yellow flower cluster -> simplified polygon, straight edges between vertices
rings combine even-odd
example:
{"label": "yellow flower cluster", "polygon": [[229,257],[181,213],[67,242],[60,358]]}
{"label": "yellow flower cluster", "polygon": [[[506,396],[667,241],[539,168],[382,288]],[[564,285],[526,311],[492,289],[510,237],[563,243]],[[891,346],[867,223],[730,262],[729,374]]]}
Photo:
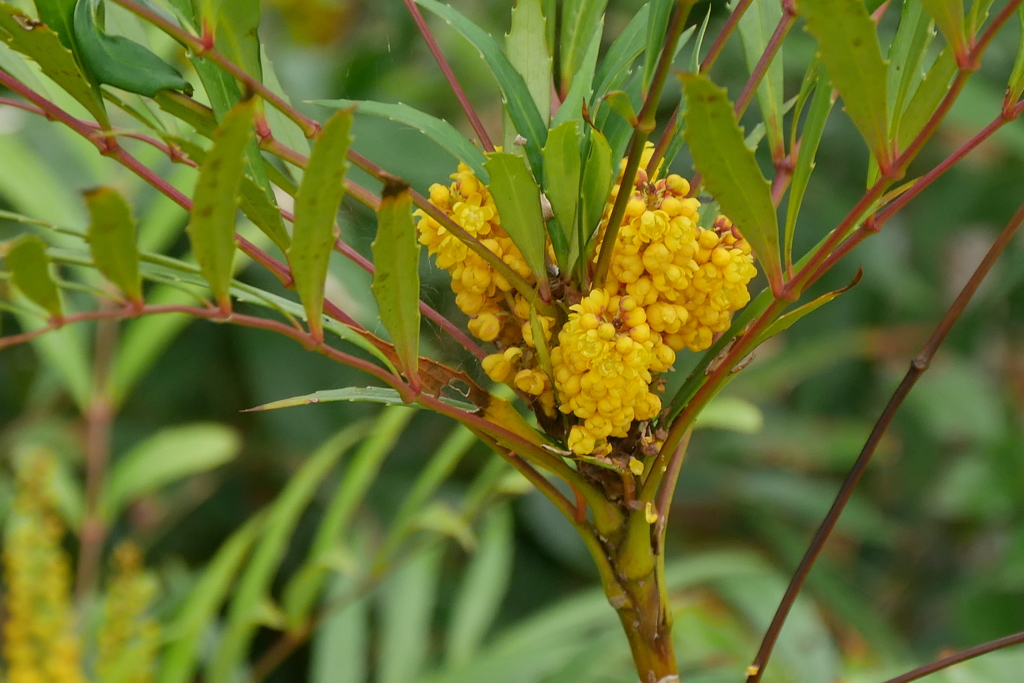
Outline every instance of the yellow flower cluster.
{"label": "yellow flower cluster", "polygon": [[[501,339],[507,344],[517,343],[523,338],[522,326],[529,321],[529,303],[515,291],[512,285],[477,253],[471,250],[456,236],[422,210],[418,210],[420,241],[436,259],[437,266],[449,271],[457,305],[470,318],[469,331],[485,343]],[[465,164],[460,164],[450,186],[435,184],[429,188],[430,201],[529,283],[533,283],[534,277],[522,254],[502,227],[493,198],[488,190]]]}
{"label": "yellow flower cluster", "polygon": [[142,555],[136,545],[129,542],[118,546],[113,553],[113,575],[103,604],[103,620],[98,636],[98,654],[96,672],[102,680],[116,670],[127,658],[131,659],[132,675],[126,679],[130,683],[148,683],[153,680],[153,665],[159,646],[160,633],[158,624],[146,615],[146,611],[156,592],[155,582],[143,571]]}
{"label": "yellow flower cluster", "polygon": [[53,464],[50,453],[38,450],[27,453],[17,477],[17,494],[8,523],[3,553],[4,581],[6,585],[3,655],[7,663],[7,683],[85,683],[81,660],[81,647],[75,629],[70,597],[70,568],[68,558],[60,547],[64,530],[47,496]]}
{"label": "yellow flower cluster", "polygon": [[572,312],[559,334],[559,343],[551,355],[561,412],[574,415],[583,422],[572,427],[568,441],[569,450],[582,455],[608,451],[607,437],[625,437],[634,420],[650,420],[662,410],[660,398],[649,390],[653,372],[666,371],[674,358],[674,352],[652,334],[644,311],[631,296],[610,295],[605,289],[595,289],[578,304],[571,307]]}
{"label": "yellow flower cluster", "polygon": [[[534,398],[549,417],[559,411],[577,418],[569,433],[568,448],[578,455],[604,455],[612,450],[607,439],[626,437],[633,423],[653,419],[661,410],[660,398],[650,390],[654,376],[669,369],[681,349],[703,351],[730,326],[732,313],[749,303],[748,283],[756,274],[750,246],[726,217],[719,215],[710,229],[699,226],[701,202],[688,196],[691,185],[679,175],[651,178],[641,169],[632,189],[617,236],[606,281],[594,285],[560,324],[553,318],[538,316],[535,321],[549,342],[556,336],[558,342],[550,351],[550,365],[544,367],[533,337],[530,304],[496,271],[424,211],[418,211],[420,240],[437,259],[437,265],[450,271],[458,307],[470,317],[469,330],[479,339],[497,344],[499,351],[486,357],[481,365],[492,381],[509,383]],[[436,184],[430,188],[430,201],[529,282],[535,281],[524,259],[502,226],[492,196],[467,167],[461,163],[451,186]],[[605,210],[606,223],[621,186],[621,174]],[[640,163],[645,169],[654,151],[649,143]]]}

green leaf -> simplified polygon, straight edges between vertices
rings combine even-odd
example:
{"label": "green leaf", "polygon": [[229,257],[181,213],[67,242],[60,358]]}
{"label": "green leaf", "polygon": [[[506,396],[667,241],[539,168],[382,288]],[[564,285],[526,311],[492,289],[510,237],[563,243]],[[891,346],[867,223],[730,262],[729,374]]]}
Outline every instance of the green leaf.
{"label": "green leaf", "polygon": [[236,458],[242,448],[241,439],[235,430],[224,425],[209,423],[166,428],[137,445],[117,460],[110,473],[103,497],[105,516],[110,521],[114,521],[129,502],[189,476],[216,468]]}
{"label": "green leaf", "polygon": [[492,71],[502,92],[504,102],[508,113],[520,135],[526,138],[526,151],[531,163],[531,167],[538,178],[543,176],[541,149],[546,142],[547,131],[546,118],[539,113],[524,79],[510,62],[492,37],[453,8],[436,0],[417,0],[417,3],[445,20],[477,49]]}
{"label": "green leaf", "polygon": [[784,249],[787,264],[791,263],[793,243],[797,221],[807,187],[814,168],[814,161],[823,133],[825,126],[834,103],[831,84],[828,79],[827,72],[820,66],[814,93],[803,128],[797,161],[793,171],[792,182],[786,215]]}
{"label": "green leaf", "polygon": [[360,113],[387,118],[393,121],[415,128],[449,152],[458,160],[464,162],[485,185],[490,181],[484,165],[486,158],[481,150],[475,146],[447,121],[432,116],[402,103],[392,104],[361,100],[340,100],[315,100],[311,103],[333,108],[355,108],[356,113]]}
{"label": "green leaf", "polygon": [[607,102],[612,111],[618,114],[633,127],[638,126],[638,116],[633,106],[631,98],[625,91],[618,90],[608,93],[603,100]]}
{"label": "green leaf", "polygon": [[957,72],[958,68],[954,54],[948,45],[940,53],[919,85],[899,122],[897,138],[902,148],[906,148],[916,138],[949,90],[953,78]]}
{"label": "green leaf", "polygon": [[1019,6],[1017,11],[1019,22],[1020,34],[1017,51],[1011,75],[1008,84],[1007,100],[1012,104],[1017,103],[1024,92],[1024,6]]}
{"label": "green leaf", "polygon": [[[302,396],[281,400],[266,404],[250,409],[245,412],[257,412],[324,403],[340,401],[381,403],[387,405],[401,406],[405,404],[398,392],[394,389],[382,387],[368,387],[362,388],[350,387],[336,390],[325,390]],[[443,402],[471,413],[478,408],[471,403],[442,397]]]}
{"label": "green leaf", "polygon": [[47,244],[38,236],[25,234],[14,241],[4,259],[4,264],[7,271],[11,273],[13,283],[24,296],[48,312],[53,317],[59,319],[63,315],[60,293],[50,271],[52,262],[47,254]]}
{"label": "green leaf", "polygon": [[[369,633],[369,602],[366,597],[350,601],[342,609],[330,611],[313,635],[311,647],[309,683],[367,683],[367,668],[366,655],[370,640]],[[333,577],[325,598],[328,603],[346,598],[356,586],[350,577],[339,574]]]}
{"label": "green leaf", "polygon": [[778,222],[769,184],[762,174],[753,152],[745,145],[742,131],[737,124],[725,90],[718,87],[704,74],[682,74],[687,103],[685,138],[689,144],[695,167],[703,175],[709,192],[719,203],[724,214],[730,218],[750,243],[765,271],[774,291],[779,291],[783,285],[779,251]]}
{"label": "green leaf", "polygon": [[593,34],[569,90],[551,123],[553,127],[570,120],[583,121],[583,105],[592,97],[594,76],[601,40],[602,19],[598,26],[598,30]]}
{"label": "green leaf", "polygon": [[673,8],[676,3],[672,0],[651,0],[648,4],[649,14],[646,43],[642,76],[642,91],[645,95],[649,89],[657,64],[660,58],[669,22]]}
{"label": "green leaf", "polygon": [[40,20],[57,33],[61,41],[68,49],[77,54],[77,48],[74,35],[74,14],[77,0],[33,0]]}
{"label": "green leaf", "polygon": [[891,164],[893,151],[889,136],[886,64],[883,60],[875,26],[862,0],[797,0],[797,11],[807,19],[806,30],[813,35],[819,44],[820,58],[828,70],[834,86],[843,98],[846,111],[883,168]]}
{"label": "green leaf", "polygon": [[967,45],[965,33],[963,0],[921,0],[921,4],[932,17],[951,47],[955,55],[964,55],[967,51]]}
{"label": "green leaf", "polygon": [[420,287],[419,264],[421,250],[412,216],[412,202],[408,185],[399,181],[387,181],[384,188],[379,209],[377,234],[372,246],[375,268],[372,285],[373,294],[378,304],[380,320],[390,336],[405,375],[414,389],[418,388],[419,348],[421,317],[419,306]]}
{"label": "green leaf", "polygon": [[136,229],[130,206],[114,188],[103,187],[85,192],[84,196],[91,216],[89,231],[89,242],[96,266],[105,277],[133,301],[142,302],[142,289],[139,271],[139,255],[136,243]]}
{"label": "green leaf", "polygon": [[[739,20],[738,27],[743,45],[748,71],[753,72],[766,48],[782,17],[782,4],[777,0],[754,0]],[[757,89],[758,101],[766,127],[770,145],[773,150],[784,150],[782,127],[783,81],[783,50],[781,46],[769,65]]]}
{"label": "green leaf", "polygon": [[[581,197],[581,214],[579,242],[582,256],[580,262],[585,263],[588,259],[590,242],[598,228],[613,182],[613,162],[611,148],[606,138],[597,129],[590,129],[590,149],[583,173]],[[575,260],[570,254],[570,260]]]}
{"label": "green leaf", "polygon": [[167,642],[161,658],[157,683],[191,683],[194,679],[201,647],[207,638],[207,631],[217,617],[228,593],[234,588],[236,575],[262,530],[265,516],[261,514],[252,517],[223,543],[198,580],[188,593],[175,618],[163,633],[163,639]]}
{"label": "green leaf", "polygon": [[920,69],[923,58],[934,34],[931,28],[931,21],[920,3],[908,2],[903,4],[899,26],[890,46],[888,56],[888,94],[890,130],[893,134],[902,115],[912,86],[917,84],[921,76]]}
{"label": "green leaf", "polygon": [[567,121],[550,131],[543,153],[546,172],[545,181],[545,195],[550,203],[558,224],[549,230],[561,232],[561,240],[552,239],[553,244],[563,243],[569,245],[569,250],[563,253],[556,248],[556,255],[560,267],[564,270],[572,269],[572,263],[569,253],[579,253],[579,233],[575,228],[576,224],[581,175],[581,163],[578,125],[577,121]]}
{"label": "green leaf", "polygon": [[415,529],[438,534],[448,537],[456,541],[467,552],[473,552],[477,545],[477,539],[470,522],[449,503],[445,501],[436,501],[419,511],[414,523]]}
{"label": "green leaf", "polygon": [[289,581],[284,591],[283,601],[288,624],[294,628],[305,620],[326,583],[328,570],[327,558],[338,546],[339,542],[351,535],[351,525],[370,488],[376,480],[384,460],[392,451],[403,431],[417,411],[402,406],[384,409],[369,430],[371,434],[354,455],[321,519],[305,562]]}
{"label": "green leaf", "polygon": [[607,0],[565,0],[562,7],[560,55],[561,85],[560,92],[564,95],[569,91],[584,63],[594,36],[600,37]]}
{"label": "green leaf", "polygon": [[381,592],[380,631],[377,678],[378,683],[405,683],[419,679],[429,653],[431,629],[440,576],[440,566],[443,555],[440,548],[429,548],[419,552],[387,580]]}
{"label": "green leaf", "polygon": [[552,67],[552,57],[548,50],[546,35],[546,21],[542,7],[542,0],[518,0],[511,12],[511,26],[506,38],[506,53],[511,64],[522,75],[525,82],[543,121],[548,121],[551,109]]}
{"label": "green leaf", "polygon": [[595,86],[591,105],[595,105],[608,92],[619,88],[629,74],[631,66],[644,48],[644,36],[647,29],[650,7],[649,3],[642,6],[626,27],[612,43],[596,71],[594,80]]}
{"label": "green leaf", "polygon": [[98,81],[131,92],[152,97],[161,89],[178,90],[191,95],[192,87],[176,69],[143,46],[122,36],[112,36],[101,32],[95,20],[99,0],[78,0],[74,16],[75,38],[83,65]]}
{"label": "green leaf", "polygon": [[345,428],[320,447],[291,478],[268,511],[260,539],[236,586],[228,612],[224,633],[208,671],[208,679],[213,683],[228,683],[235,680],[235,675],[246,659],[251,642],[257,630],[260,607],[269,597],[270,586],[286,553],[289,543],[301,516],[324,479],[341,458],[362,436],[361,424]]}
{"label": "green leaf", "polygon": [[237,104],[224,118],[214,135],[214,144],[200,168],[193,197],[193,205],[187,231],[191,240],[193,251],[202,273],[219,305],[226,311],[231,307],[229,294],[235,254],[235,229],[236,215],[239,204],[239,192],[246,162],[246,151],[253,134],[253,120],[255,101],[251,99]]}
{"label": "green leaf", "polygon": [[247,73],[261,81],[263,80],[258,32],[261,19],[261,6],[259,0],[193,0],[200,21],[204,27],[208,27],[215,32],[215,47]]}
{"label": "green leaf", "polygon": [[741,398],[716,396],[709,403],[698,415],[694,424],[694,429],[719,429],[744,434],[756,434],[764,428],[764,416],[759,407]]}
{"label": "green leaf", "polygon": [[478,549],[468,566],[455,599],[446,642],[446,662],[449,668],[457,668],[468,662],[484,640],[497,615],[510,583],[514,551],[513,518],[510,506],[506,503],[492,511],[484,522],[479,538]]}
{"label": "green leaf", "polygon": [[492,153],[485,165],[491,177],[489,189],[494,199],[502,225],[522,254],[539,282],[547,279],[545,262],[546,236],[540,200],[540,191],[524,160],[515,154],[503,152]]}
{"label": "green leaf", "polygon": [[[284,252],[290,245],[291,239],[286,228],[279,208],[274,200],[268,197],[264,190],[247,171],[243,176],[240,187],[240,207],[244,215],[272,240],[276,246]],[[196,143],[176,136],[163,135],[164,140],[177,146],[189,156],[192,160],[201,165],[206,159],[208,152]],[[251,170],[251,166],[246,167]]]}
{"label": "green leaf", "polygon": [[710,19],[712,6],[709,5],[705,18],[697,34],[697,37],[691,52],[690,65],[689,72],[694,73],[699,72],[699,66],[701,59],[701,52],[703,42]]}
{"label": "green leaf", "polygon": [[107,124],[108,120],[99,89],[82,71],[72,53],[61,40],[57,33],[6,2],[0,1],[0,39],[13,49],[36,61],[43,73],[80,103],[102,124]]}
{"label": "green leaf", "polygon": [[320,138],[314,147],[295,201],[295,218],[291,245],[286,252],[295,282],[295,288],[305,308],[310,331],[317,340],[323,339],[323,310],[324,290],[330,259],[336,239],[334,227],[338,210],[344,194],[344,178],[347,168],[346,156],[351,140],[352,109],[337,111],[325,124]]}

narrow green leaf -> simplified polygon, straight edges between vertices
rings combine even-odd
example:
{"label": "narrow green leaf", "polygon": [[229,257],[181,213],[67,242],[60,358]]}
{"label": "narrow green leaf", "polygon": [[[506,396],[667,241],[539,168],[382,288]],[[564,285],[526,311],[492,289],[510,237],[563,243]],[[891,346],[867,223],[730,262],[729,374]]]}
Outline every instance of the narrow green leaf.
{"label": "narrow green leaf", "polygon": [[311,103],[333,108],[355,108],[356,113],[360,113],[387,118],[393,121],[415,128],[453,155],[456,159],[467,164],[477,177],[486,185],[490,180],[484,167],[486,158],[481,150],[475,146],[447,121],[432,116],[402,103],[392,104],[361,100],[340,100],[316,100]]}
{"label": "narrow green leaf", "polygon": [[122,36],[113,36],[103,33],[97,25],[96,14],[100,0],[79,0],[75,9],[74,20],[75,38],[83,65],[98,81],[131,92],[153,97],[160,89],[178,90],[191,95],[192,87],[176,69],[143,46]]}
{"label": "narrow green leaf", "polygon": [[565,0],[562,7],[560,53],[560,63],[561,77],[560,92],[566,95],[585,61],[586,56],[595,33],[600,37],[607,0]]}
{"label": "narrow green leaf", "polygon": [[[556,248],[556,255],[561,269],[567,270],[572,268],[572,261],[569,256],[571,252],[579,253],[579,234],[575,227],[579,202],[581,171],[580,142],[577,121],[567,121],[550,131],[543,153],[546,172],[545,183],[545,195],[550,203],[558,225],[549,228],[551,232],[558,230],[561,234],[561,242],[569,245],[569,250],[564,253]],[[559,243],[552,237],[552,244]]]}
{"label": "narrow green leaf", "polygon": [[972,36],[976,35],[979,28],[987,19],[994,0],[974,0],[971,5],[965,24],[966,35]]}
{"label": "narrow green leaf", "polygon": [[583,105],[589,101],[593,93],[593,82],[601,40],[602,19],[598,26],[598,30],[592,36],[569,90],[551,123],[554,128],[568,120],[583,121]]}
{"label": "narrow green leaf", "polygon": [[60,293],[50,271],[52,262],[47,254],[47,244],[40,238],[34,235],[25,234],[14,241],[4,259],[5,269],[11,273],[13,283],[23,295],[59,320],[63,314]]}
{"label": "narrow green leaf", "polygon": [[284,591],[283,603],[288,624],[293,627],[303,622],[323,590],[328,574],[327,558],[332,551],[351,534],[351,525],[357,511],[362,504],[370,488],[377,478],[384,460],[392,451],[403,431],[417,411],[407,406],[384,408],[370,430],[371,434],[362,444],[351,460],[324,514],[311,544],[307,560],[289,581]]}
{"label": "narrow green leaf", "polygon": [[883,168],[891,164],[893,151],[889,136],[886,63],[883,59],[875,26],[862,0],[797,0],[797,11],[807,19],[806,30],[813,35],[819,44],[820,58],[827,68],[834,86],[843,98],[846,111]]}
{"label": "narrow green leaf", "polygon": [[708,10],[699,31],[691,53],[690,66],[689,71],[692,73],[698,73],[701,57],[702,45],[710,19],[712,7],[709,5]]}
{"label": "narrow green leaf", "polygon": [[164,90],[157,93],[154,100],[161,109],[191,126],[201,135],[207,138],[211,138],[217,126],[217,120],[212,110],[198,102],[177,92]]}
{"label": "narrow green leaf", "polygon": [[105,517],[113,522],[129,502],[189,476],[216,468],[237,457],[241,449],[241,440],[235,430],[224,425],[209,423],[167,428],[146,439],[117,460],[111,471],[103,495]]}
{"label": "narrow green leaf", "polygon": [[102,124],[107,124],[108,120],[98,86],[91,82],[79,66],[74,56],[54,31],[6,2],[0,1],[0,39],[10,47],[37,62],[44,74],[80,103]]}
{"label": "narrow green leaf", "polygon": [[731,219],[750,243],[765,271],[774,291],[779,291],[783,283],[779,252],[778,222],[769,184],[762,174],[753,152],[745,145],[742,131],[735,121],[732,105],[725,90],[718,87],[704,74],[682,74],[687,103],[685,136],[693,156],[695,168],[703,174],[708,191],[720,204],[724,214]]}
{"label": "narrow green leaf", "polygon": [[336,238],[334,229],[337,213],[344,194],[344,178],[347,168],[346,156],[351,140],[352,109],[337,111],[325,124],[320,138],[314,147],[295,201],[295,219],[291,244],[286,254],[295,280],[295,288],[305,308],[310,331],[316,339],[323,339],[323,310],[324,290],[330,258]]}
{"label": "narrow green leaf", "polygon": [[445,536],[455,541],[467,552],[473,552],[477,545],[477,539],[470,522],[449,503],[445,501],[435,501],[421,510],[417,516],[414,523],[415,529]]}
{"label": "narrow green leaf", "polygon": [[793,173],[785,226],[784,252],[787,264],[791,263],[793,243],[797,221],[807,187],[815,165],[814,160],[828,118],[834,103],[832,96],[832,88],[826,70],[820,66],[817,82],[806,120],[803,127],[798,157]]}
{"label": "narrow green leaf", "polygon": [[672,10],[676,3],[672,0],[651,0],[647,5],[649,9],[646,44],[642,76],[642,92],[646,95],[650,86],[657,64],[660,58]]}
{"label": "narrow green leaf", "polygon": [[796,322],[839,296],[858,284],[862,277],[864,270],[860,269],[849,284],[842,288],[823,295],[812,301],[782,316],[769,325],[758,338],[758,345],[788,329]]}
{"label": "narrow green leaf", "polygon": [[1018,8],[1018,14],[1020,33],[1017,51],[1012,72],[1009,80],[1007,98],[1010,103],[1014,104],[1019,101],[1022,93],[1024,93],[1024,4]]}
{"label": "narrow green leaf", "polygon": [[[381,403],[387,405],[402,406],[404,403],[399,393],[395,389],[380,387],[369,387],[361,388],[352,387],[343,389],[318,391],[308,395],[285,399],[262,405],[251,409],[246,412],[257,412],[340,401]],[[455,407],[471,412],[477,409],[476,405],[466,402],[441,397],[443,401]]]}
{"label": "narrow green leaf", "polygon": [[207,638],[207,631],[214,622],[227,595],[233,589],[235,577],[260,533],[265,519],[263,514],[252,517],[223,543],[196,583],[191,589],[172,622],[162,636],[167,642],[161,658],[157,683],[191,683],[194,679],[201,647]]}
{"label": "narrow green leaf", "polygon": [[522,76],[538,110],[543,121],[547,122],[551,109],[552,67],[552,57],[548,49],[546,37],[547,23],[542,7],[542,0],[517,0],[511,14],[511,28],[505,39],[506,51],[509,61]]}
{"label": "narrow green leaf", "polygon": [[539,113],[524,79],[510,62],[493,38],[453,8],[436,0],[417,0],[417,3],[445,20],[477,49],[492,71],[501,90],[507,111],[520,135],[526,139],[526,151],[535,175],[539,178],[543,176],[541,149],[546,142],[547,131],[546,118]]}
{"label": "narrow green leaf", "polygon": [[88,236],[91,249],[97,267],[103,275],[133,301],[142,303],[142,289],[139,271],[139,255],[136,243],[136,229],[130,206],[114,188],[104,187],[88,191],[84,195],[91,217]]}
{"label": "narrow green leaf", "polygon": [[442,555],[441,548],[426,548],[413,557],[387,580],[381,592],[380,632],[377,680],[381,683],[405,683],[419,679],[426,662],[430,647],[431,626],[436,602]]}
{"label": "narrow green leaf", "polygon": [[952,80],[958,69],[954,54],[948,45],[942,50],[918,87],[906,108],[898,127],[897,140],[901,149],[905,149],[923,129],[928,120],[936,110],[951,86]]}
{"label": "narrow green leaf", "polygon": [[506,503],[492,511],[484,522],[477,551],[467,568],[454,603],[446,644],[446,660],[448,667],[454,669],[468,662],[487,636],[509,587],[514,553],[513,518],[510,506]]}
{"label": "narrow green leaf", "polygon": [[912,87],[918,84],[921,77],[920,69],[921,63],[934,34],[930,17],[925,13],[920,3],[906,2],[902,6],[900,23],[889,49],[888,58],[888,97],[890,132],[894,133],[903,112]]}
{"label": "narrow green leaf", "polygon": [[540,199],[540,191],[524,160],[515,154],[500,152],[491,155],[486,163],[491,179],[489,187],[501,219],[501,224],[520,251],[538,281],[546,280],[547,276],[545,263],[546,237]]}
{"label": "narrow green leaf", "polygon": [[376,238],[372,244],[375,267],[372,290],[378,304],[380,320],[388,332],[402,366],[402,371],[414,388],[418,387],[419,347],[421,316],[419,306],[420,287],[419,266],[421,248],[411,213],[412,201],[408,186],[404,182],[390,181],[385,184],[378,213],[378,226]]}
{"label": "narrow green leaf", "polygon": [[193,205],[187,231],[191,240],[194,255],[217,302],[225,310],[230,310],[231,304],[229,295],[235,254],[235,226],[241,183],[245,167],[246,150],[253,135],[253,118],[255,101],[251,99],[240,103],[228,113],[214,135],[214,144],[200,168],[193,197]]}
{"label": "narrow green leaf", "polygon": [[951,47],[955,55],[961,55],[966,54],[967,48],[965,33],[963,0],[920,0],[925,10],[930,14],[943,34],[947,42]]}
{"label": "narrow green leaf", "polygon": [[33,0],[40,20],[57,33],[61,41],[68,49],[77,54],[77,48],[74,35],[74,14],[77,0]]}
{"label": "narrow green leaf", "polygon": [[650,3],[647,3],[635,14],[626,27],[613,42],[596,70],[594,82],[595,86],[591,105],[596,111],[596,104],[607,92],[620,88],[631,71],[631,66],[644,48],[644,40],[650,14]]}
{"label": "narrow green leaf", "polygon": [[581,197],[581,214],[579,242],[582,256],[579,263],[586,263],[589,257],[590,243],[599,225],[613,182],[613,160],[611,148],[606,138],[597,129],[590,129],[590,149],[583,173]]}
{"label": "narrow green leaf", "polygon": [[[749,72],[754,70],[766,48],[782,17],[782,4],[777,0],[753,0],[739,21],[738,26]],[[783,81],[783,49],[781,45],[757,88],[757,97],[767,131],[770,146],[774,150],[784,150],[782,127]]]}
{"label": "narrow green leaf", "polygon": [[[317,629],[312,640],[309,683],[367,683],[367,650],[370,642],[369,629],[369,602],[367,598],[360,598],[352,601],[339,610],[332,610]],[[356,587],[350,577],[339,574],[333,577],[326,595],[327,602],[343,599]]]}
{"label": "narrow green leaf", "polygon": [[252,639],[257,631],[260,606],[268,599],[270,586],[287,551],[288,545],[300,517],[323,480],[340,459],[362,435],[362,425],[356,425],[345,428],[320,447],[291,478],[268,512],[260,539],[236,586],[228,612],[224,633],[216,653],[208,669],[208,680],[212,683],[230,683],[245,661]]}

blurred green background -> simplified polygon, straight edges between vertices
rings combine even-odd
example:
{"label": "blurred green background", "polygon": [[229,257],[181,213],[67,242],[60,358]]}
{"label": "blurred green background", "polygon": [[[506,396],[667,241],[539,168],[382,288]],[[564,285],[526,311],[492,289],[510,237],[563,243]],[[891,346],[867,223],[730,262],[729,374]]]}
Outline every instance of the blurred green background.
{"label": "blurred green background", "polygon": [[[764,426],[750,434],[710,429],[696,433],[685,462],[671,515],[669,556],[677,592],[677,640],[685,681],[739,680],[795,566],[879,413],[909,362],[1024,195],[1024,124],[1014,122],[946,175],[817,285],[820,292],[845,286],[862,266],[862,283],[759,350],[753,362],[725,391],[760,408]],[[1019,238],[1011,245],[897,418],[812,575],[766,681],[872,681],[956,649],[1024,629],[1024,343],[1024,249]],[[115,455],[162,428],[203,420],[231,425],[242,435],[243,452],[229,464],[135,504],[113,535],[138,539],[163,580],[167,607],[228,534],[277,494],[309,453],[345,423],[378,412],[372,405],[334,404],[255,414],[240,411],[275,399],[365,383],[364,377],[268,333],[193,322],[169,345],[128,398],[114,429]],[[444,637],[470,558],[456,543],[444,550],[428,616],[426,661],[416,680],[635,681],[613,611],[601,601],[590,559],[566,522],[539,494],[528,494],[515,501],[513,558],[491,577],[504,597],[472,665],[444,667]],[[327,112],[302,101],[324,98],[372,99],[411,104],[471,131],[401,2],[268,0],[261,32],[284,89],[306,111],[323,119]],[[112,183],[134,196],[137,215],[166,223],[170,254],[186,251],[185,214],[61,128],[12,109],[0,108],[0,206],[79,228],[87,221],[77,190]],[[0,353],[0,452],[10,455],[28,435],[54,443],[73,468],[81,468],[82,420],[51,367],[25,345]],[[827,126],[797,233],[800,254],[837,223],[864,190],[867,151],[839,106]],[[1011,25],[994,44],[946,122],[910,172],[927,170],[997,115],[1016,50],[1017,28]],[[424,190],[453,171],[454,159],[414,130],[370,117],[358,118],[355,148]],[[370,529],[386,525],[430,454],[452,428],[444,419],[418,413],[385,464],[361,516]],[[437,37],[494,138],[502,122],[497,88],[471,46],[439,24]],[[338,258],[327,294],[372,330],[378,327],[367,275]],[[935,681],[1018,681],[1024,656],[1008,651]],[[785,44],[786,96],[795,95],[815,43],[798,25]],[[747,76],[738,37],[732,38],[711,74],[735,98]],[[374,233],[373,216],[348,200],[342,211],[342,236],[366,255]],[[496,37],[508,29],[508,2],[453,2]],[[446,315],[461,320],[443,272],[423,261],[424,297]],[[434,328],[425,330],[425,352],[460,368],[471,360]],[[454,496],[493,457],[478,446],[449,483]],[[616,36],[641,2],[611,0],[605,37]],[[303,518],[291,550],[300,559],[323,509],[321,499]],[[270,679],[303,681],[312,668],[305,647]],[[710,13],[709,42],[728,13],[718,0],[695,7],[691,23]],[[884,45],[895,29],[899,7],[892,7],[880,26]],[[678,98],[679,84],[669,84],[662,121]],[[0,510],[10,498],[10,478],[0,477]],[[693,175],[684,151],[673,169]],[[175,173],[168,162],[149,156],[161,173]],[[0,222],[0,239],[21,228]],[[13,318],[2,317],[4,334],[17,329]],[[248,272],[249,279],[269,288],[267,277]],[[256,640],[257,651],[271,642],[268,631]],[[680,357],[681,373],[696,358]]]}

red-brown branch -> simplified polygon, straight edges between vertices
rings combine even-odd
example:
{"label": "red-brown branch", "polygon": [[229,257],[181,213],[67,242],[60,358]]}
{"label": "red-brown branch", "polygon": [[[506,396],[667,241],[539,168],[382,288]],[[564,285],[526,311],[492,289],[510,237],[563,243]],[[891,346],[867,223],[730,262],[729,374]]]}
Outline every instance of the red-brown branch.
{"label": "red-brown branch", "polygon": [[888,680],[883,683],[909,683],[941,670],[982,655],[1011,646],[1024,643],[1024,631],[998,639],[958,652]]}
{"label": "red-brown branch", "polygon": [[[485,150],[492,153],[495,149],[481,121],[449,64],[418,7],[415,0],[403,0],[437,63],[457,98]],[[546,119],[547,113],[542,112]]]}

